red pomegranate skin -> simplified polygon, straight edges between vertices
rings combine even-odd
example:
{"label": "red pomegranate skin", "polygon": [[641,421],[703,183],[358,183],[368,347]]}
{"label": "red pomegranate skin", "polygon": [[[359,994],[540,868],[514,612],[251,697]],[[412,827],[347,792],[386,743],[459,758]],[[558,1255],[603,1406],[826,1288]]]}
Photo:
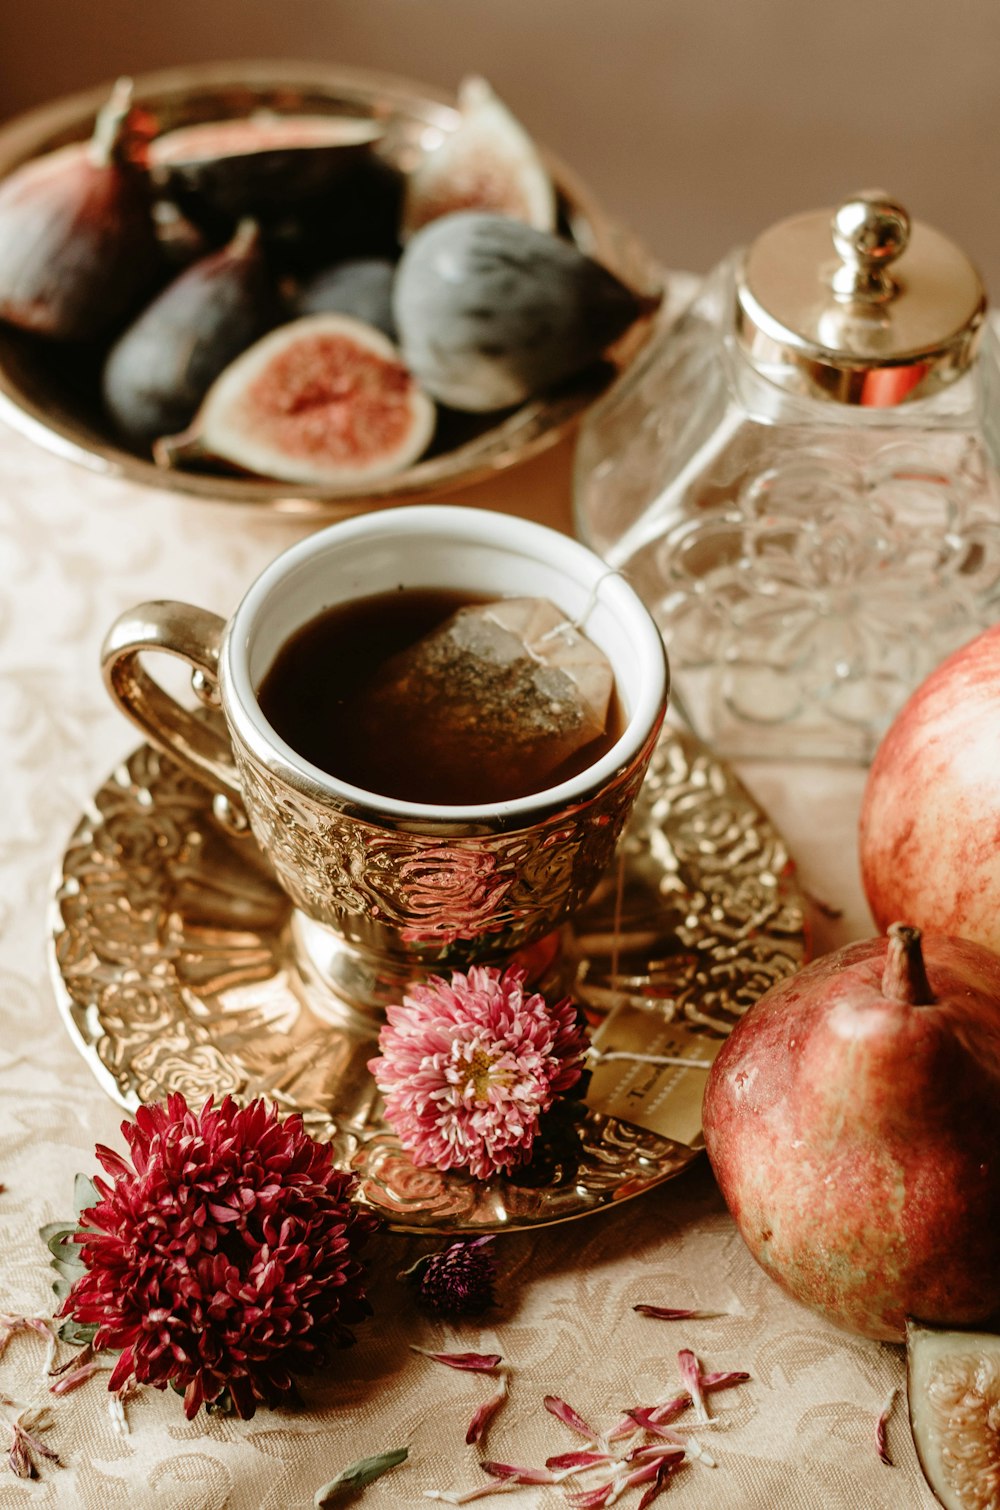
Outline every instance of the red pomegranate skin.
{"label": "red pomegranate skin", "polygon": [[983,1322],[1000,1307],[1000,958],[972,943],[931,935],[924,938],[924,960],[936,1003],[917,1006],[884,998],[881,982],[889,942],[884,938],[854,944],[811,965],[768,992],[737,1026],[715,1062],[706,1086],[703,1123],[708,1155],[725,1201],[752,1255],[789,1294],[841,1327],[874,1339],[903,1340],[906,1315],[950,1326]]}
{"label": "red pomegranate skin", "polygon": [[915,692],[897,716],[878,749],[867,780],[861,814],[859,840],[862,882],[876,926],[884,930],[895,918],[905,918],[915,926],[967,938],[1000,952],[1000,623],[988,629],[943,662]]}

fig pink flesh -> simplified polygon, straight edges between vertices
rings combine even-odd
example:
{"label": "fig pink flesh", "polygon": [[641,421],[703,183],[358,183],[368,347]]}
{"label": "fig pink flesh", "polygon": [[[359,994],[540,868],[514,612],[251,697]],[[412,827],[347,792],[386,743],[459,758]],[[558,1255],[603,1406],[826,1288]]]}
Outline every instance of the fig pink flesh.
{"label": "fig pink flesh", "polygon": [[813,965],[768,993],[735,1029],[708,1078],[703,1119],[707,1149],[723,1195],[752,1254],[785,1289],[838,1324],[871,1337],[901,1340],[906,1314],[957,1325],[984,1320],[997,1307],[1000,1237],[1000,959],[975,945],[932,936],[924,938],[927,973],[936,1002],[918,1006],[886,1000],[880,993],[887,941],[857,944]]}
{"label": "fig pink flesh", "polygon": [[327,458],[346,465],[362,462],[369,456],[390,453],[405,442],[411,428],[410,396],[414,382],[403,365],[358,347],[357,341],[326,334],[300,340],[276,354],[249,386],[241,402],[241,423],[266,441],[272,441],[286,455]]}

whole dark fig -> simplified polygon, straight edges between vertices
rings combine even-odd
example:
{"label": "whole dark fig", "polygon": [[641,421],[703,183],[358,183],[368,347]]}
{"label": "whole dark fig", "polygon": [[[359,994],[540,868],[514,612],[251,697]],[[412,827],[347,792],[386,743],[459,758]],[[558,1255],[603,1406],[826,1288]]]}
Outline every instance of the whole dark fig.
{"label": "whole dark fig", "polygon": [[296,303],[297,312],[301,315],[331,312],[348,314],[378,328],[392,340],[396,336],[392,304],[392,293],[396,270],[394,264],[382,258],[349,259],[325,269],[307,281],[300,290]]}
{"label": "whole dark fig", "polygon": [[105,406],[122,435],[135,444],[150,444],[158,435],[187,426],[213,381],[233,359],[277,321],[277,306],[255,222],[245,221],[228,246],[197,261],[168,285],[113,345],[104,367],[102,387]]}
{"label": "whole dark fig", "polygon": [[100,113],[90,142],[72,144],[25,163],[0,183],[0,318],[27,330],[58,339],[85,341],[106,333],[131,311],[155,279],[161,260],[152,220],[145,176],[128,158],[131,106],[131,82],[121,79]]}
{"label": "whole dark fig", "polygon": [[247,117],[197,123],[177,128],[151,140],[147,152],[152,182],[180,204],[194,218],[221,216],[233,221],[247,215],[269,219],[302,202],[327,194],[333,184],[357,164],[385,132],[383,124],[371,118],[293,115],[261,111]]}
{"label": "whole dark fig", "polygon": [[394,291],[394,309],[404,361],[432,397],[461,411],[486,412],[515,405],[589,367],[652,304],[622,284],[611,272],[579,251],[573,244],[503,216],[466,211],[436,219],[412,236],[400,261]]}
{"label": "whole dark fig", "polygon": [[457,127],[429,152],[407,177],[403,227],[407,236],[442,215],[464,209],[488,211],[515,218],[546,232],[556,229],[556,197],[551,178],[531,138],[483,78],[470,76],[459,85],[458,100],[460,116]]}
{"label": "whole dark fig", "polygon": [[379,331],[343,314],[316,314],[279,326],[242,353],[214,382],[187,433],[160,439],[154,447],[154,459],[163,466],[204,460],[221,461],[241,470],[278,480],[321,486],[340,493],[396,473],[417,459],[429,443],[435,424],[435,409],[401,361],[395,346]]}

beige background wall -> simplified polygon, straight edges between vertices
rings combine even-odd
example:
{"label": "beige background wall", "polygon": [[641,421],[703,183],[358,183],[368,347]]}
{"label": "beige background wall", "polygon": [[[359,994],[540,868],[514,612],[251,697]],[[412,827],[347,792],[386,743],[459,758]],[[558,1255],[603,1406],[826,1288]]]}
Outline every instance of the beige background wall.
{"label": "beige background wall", "polygon": [[452,88],[466,71],[483,72],[537,136],[584,174],[601,196],[673,266],[704,270],[730,245],[788,213],[834,202],[854,188],[881,183],[921,217],[954,235],[978,262],[1000,302],[1000,7],[995,0],[598,0],[49,0],[0,0],[0,116],[121,72],[186,61],[270,55],[320,57],[402,73]]}

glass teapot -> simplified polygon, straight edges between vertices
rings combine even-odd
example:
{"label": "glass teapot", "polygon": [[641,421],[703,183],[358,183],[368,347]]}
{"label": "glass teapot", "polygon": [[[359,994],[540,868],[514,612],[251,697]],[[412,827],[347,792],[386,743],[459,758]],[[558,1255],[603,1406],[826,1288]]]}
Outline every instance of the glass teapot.
{"label": "glass teapot", "polygon": [[575,484],[576,527],[582,539],[630,578],[658,619],[671,657],[673,705],[701,736],[728,755],[867,760],[901,701],[946,654],[1000,615],[1000,364],[980,279],[961,249],[878,191],[868,191],[839,206],[785,220],[715,268],[678,322],[655,336],[643,355],[590,413],[579,435]]}

